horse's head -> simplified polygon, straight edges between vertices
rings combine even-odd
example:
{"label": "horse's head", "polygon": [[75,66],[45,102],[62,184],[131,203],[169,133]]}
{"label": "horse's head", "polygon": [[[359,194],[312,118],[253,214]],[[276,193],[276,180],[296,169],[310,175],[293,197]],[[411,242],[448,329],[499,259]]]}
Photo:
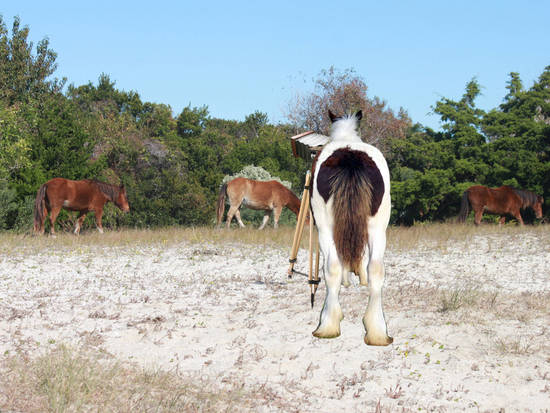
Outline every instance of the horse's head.
{"label": "horse's head", "polygon": [[334,141],[361,141],[359,126],[359,123],[362,118],[362,111],[360,110],[354,114],[349,114],[342,117],[335,116],[329,109],[329,117],[332,123],[331,130],[331,139]]}
{"label": "horse's head", "polygon": [[130,209],[127,198],[126,191],[124,185],[123,185],[119,187],[119,194],[117,198],[114,203],[119,208],[126,213],[130,211]]}
{"label": "horse's head", "polygon": [[537,200],[533,205],[532,207],[535,213],[535,215],[537,219],[541,219],[542,217],[542,205],[544,202],[544,200],[542,196],[537,196]]}
{"label": "horse's head", "polygon": [[355,118],[357,123],[362,119],[362,110],[357,111],[354,115],[344,116],[340,117],[336,115],[329,109],[328,112],[329,117],[332,123],[349,118]]}

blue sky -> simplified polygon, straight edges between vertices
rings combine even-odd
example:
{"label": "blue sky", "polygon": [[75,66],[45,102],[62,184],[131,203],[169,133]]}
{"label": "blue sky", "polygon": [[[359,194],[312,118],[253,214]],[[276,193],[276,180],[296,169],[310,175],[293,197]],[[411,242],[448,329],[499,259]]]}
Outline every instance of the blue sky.
{"label": "blue sky", "polygon": [[58,53],[56,77],[67,77],[69,82],[78,85],[96,81],[101,73],[107,73],[119,89],[137,91],[144,101],[169,104],[177,116],[186,105],[198,106],[207,105],[212,116],[240,120],[257,110],[267,113],[272,122],[284,121],[288,102],[298,93],[308,93],[320,71],[333,66],[341,70],[352,68],[367,82],[369,97],[380,96],[394,110],[404,107],[414,121],[439,129],[439,117],[429,114],[436,101],[442,97],[460,99],[467,82],[475,76],[482,86],[482,96],[476,101],[479,108],[490,109],[499,105],[506,92],[505,88],[509,71],[519,72],[525,87],[530,87],[550,62],[550,2],[546,1],[386,1],[255,1],[132,1],[20,1],[5,2],[0,7],[0,12],[10,32],[14,16],[19,15],[22,24],[30,27],[30,38],[34,43],[48,36],[51,48]]}

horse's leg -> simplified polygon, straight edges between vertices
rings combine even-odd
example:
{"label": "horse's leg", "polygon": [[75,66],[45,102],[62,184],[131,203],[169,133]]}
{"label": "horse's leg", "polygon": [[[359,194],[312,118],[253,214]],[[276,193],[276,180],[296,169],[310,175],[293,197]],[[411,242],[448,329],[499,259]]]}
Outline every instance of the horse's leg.
{"label": "horse's leg", "polygon": [[313,333],[313,335],[319,338],[332,338],[340,336],[340,322],[343,318],[343,313],[338,298],[344,270],[339,260],[335,246],[329,234],[323,234],[319,233],[319,238],[321,249],[326,257],[324,265],[326,271],[325,275],[326,293],[324,304],[320,316],[319,325]]}
{"label": "horse's leg", "polygon": [[230,227],[231,222],[235,213],[238,210],[234,207],[230,206],[230,207],[227,213],[226,220],[226,228],[229,229]]}
{"label": "horse's leg", "polygon": [[368,245],[364,248],[363,258],[356,273],[359,277],[360,285],[365,286],[369,285],[368,284],[368,277],[367,266],[369,262],[369,253],[370,249],[369,249]]}
{"label": "horse's leg", "polygon": [[349,276],[350,272],[344,270],[342,280],[342,285],[346,287],[349,287],[350,283],[350,278]]}
{"label": "horse's leg", "polygon": [[238,208],[236,212],[235,211],[235,216],[240,227],[242,228],[246,227],[245,226],[241,219],[240,211]]}
{"label": "horse's leg", "polygon": [[518,221],[520,225],[524,225],[524,223],[519,209],[517,209],[513,214],[514,216]]}
{"label": "horse's leg", "polygon": [[501,225],[505,224],[506,218],[506,216],[504,215],[502,215],[499,220],[498,224]]}
{"label": "horse's leg", "polygon": [[481,208],[475,210],[474,221],[475,225],[480,225],[483,213],[483,208]]}
{"label": "horse's leg", "polygon": [[231,222],[236,212],[238,212],[238,206],[230,205],[230,207],[227,214],[226,221],[226,228],[229,229],[230,227]]}
{"label": "horse's leg", "polygon": [[262,230],[265,226],[268,223],[270,214],[270,210],[266,210],[264,213],[264,217],[263,218],[262,223],[258,229],[258,230]]}
{"label": "horse's leg", "polygon": [[40,235],[43,235],[45,231],[45,221],[48,215],[49,211],[47,206],[44,207],[43,215],[41,220]]}
{"label": "horse's leg", "polygon": [[81,211],[78,216],[77,218],[77,222],[75,227],[74,232],[75,235],[79,235],[80,229],[86,216],[87,212],[88,211]]}
{"label": "horse's leg", "polygon": [[104,232],[102,226],[102,216],[103,210],[102,208],[100,209],[96,209],[95,211],[95,215],[96,225],[99,232],[99,233],[103,234]]}
{"label": "horse's leg", "polygon": [[[368,272],[369,299],[367,308],[363,318],[363,322],[366,332],[364,339],[365,343],[369,345],[377,345],[381,346],[390,344],[394,341],[387,333],[387,327],[383,311],[382,302],[382,291],[384,280],[384,269],[383,258],[386,242],[385,228],[383,229],[369,228],[369,238],[368,242],[370,255],[367,268]],[[363,257],[362,268],[365,262],[366,257]],[[360,281],[363,285],[364,278]]]}
{"label": "horse's leg", "polygon": [[61,207],[51,207],[49,219],[50,219],[50,226],[51,224],[50,230],[50,234],[53,236],[55,236],[55,223],[58,215],[61,209]]}
{"label": "horse's leg", "polygon": [[278,228],[278,223],[283,207],[281,206],[276,206],[273,211],[274,217],[274,227],[275,229]]}

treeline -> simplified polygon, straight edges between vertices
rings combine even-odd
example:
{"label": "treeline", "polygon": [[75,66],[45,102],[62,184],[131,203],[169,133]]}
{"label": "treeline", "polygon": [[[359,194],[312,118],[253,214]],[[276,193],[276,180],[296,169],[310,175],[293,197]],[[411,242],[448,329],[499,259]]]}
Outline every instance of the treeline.
{"label": "treeline", "polygon": [[[486,112],[475,106],[475,99],[480,95],[480,86],[475,78],[468,82],[462,98],[456,101],[446,98],[437,101],[433,108],[434,113],[440,116],[443,130],[439,132],[416,125],[409,130],[406,139],[391,140],[388,159],[392,177],[393,219],[394,223],[411,224],[417,221],[443,220],[458,215],[461,193],[471,185],[478,184],[494,187],[505,185],[530,190],[550,201],[550,66],[547,66],[531,88],[524,89],[518,73],[511,73],[506,87],[508,92],[499,107]],[[531,209],[524,213],[531,221],[533,217]],[[548,216],[548,207],[543,205],[543,210]]]}
{"label": "treeline", "polygon": [[[211,116],[207,107],[186,106],[180,114],[174,115],[170,106],[142,101],[138,93],[118,90],[108,75],[100,74],[97,84],[73,85],[54,77],[57,56],[45,38],[35,46],[28,40],[29,30],[15,17],[10,34],[0,16],[0,229],[24,231],[31,227],[33,202],[38,186],[56,176],[74,179],[93,178],[126,186],[132,213],[124,215],[113,207],[105,209],[104,225],[113,227],[124,226],[208,225],[214,222],[216,194],[225,175],[233,175],[249,165],[259,166],[282,180],[291,182],[294,192],[301,194],[307,163],[293,157],[289,137],[312,126],[298,117],[289,116],[289,124],[273,125],[264,113],[254,112],[241,121],[219,119]],[[367,99],[365,83],[351,72],[325,72],[319,81],[328,103],[346,109],[342,102],[351,102],[348,107],[362,107],[369,116],[365,138],[380,146],[386,154],[392,175],[393,223],[410,224],[418,221],[447,219],[457,214],[461,192],[473,183],[495,186],[508,184],[532,190],[550,200],[550,70],[549,66],[530,89],[524,90],[518,74],[511,73],[507,95],[499,108],[485,113],[474,105],[480,87],[475,79],[469,82],[462,100],[442,99],[435,104],[434,112],[441,116],[444,131],[438,132],[410,122],[403,110],[395,116],[380,99]],[[68,227],[74,218],[64,211],[57,222]],[[285,214],[280,222],[293,223],[293,214]],[[316,94],[316,108],[324,108]],[[312,119],[312,112],[303,111]],[[345,94],[355,90],[353,97]]]}

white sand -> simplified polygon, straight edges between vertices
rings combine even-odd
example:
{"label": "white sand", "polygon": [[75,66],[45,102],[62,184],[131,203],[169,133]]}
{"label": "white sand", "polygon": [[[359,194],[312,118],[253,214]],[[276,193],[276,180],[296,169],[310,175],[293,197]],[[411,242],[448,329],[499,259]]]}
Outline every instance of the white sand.
{"label": "white sand", "polygon": [[[182,244],[165,247],[160,244],[110,248],[94,246],[58,247],[52,251],[0,253],[0,355],[22,350],[34,355],[60,343],[90,347],[110,353],[122,361],[132,361],[149,368],[201,373],[221,386],[227,382],[261,383],[273,393],[273,404],[265,406],[266,412],[283,408],[305,412],[374,411],[377,402],[386,410],[475,411],[547,411],[550,407],[550,302],[550,237],[527,231],[513,235],[479,235],[466,242],[452,242],[436,246],[420,245],[411,251],[386,251],[385,309],[389,332],[395,343],[383,349],[364,345],[361,318],[367,302],[367,290],[356,285],[341,290],[341,301],[345,317],[340,338],[322,341],[313,337],[325,291],[321,282],[313,311],[309,303],[309,288],[301,275],[287,281],[288,248],[277,249],[239,244],[211,245]],[[477,302],[441,313],[442,296],[450,298],[455,291]],[[297,267],[304,270],[307,252],[301,250]]]}

